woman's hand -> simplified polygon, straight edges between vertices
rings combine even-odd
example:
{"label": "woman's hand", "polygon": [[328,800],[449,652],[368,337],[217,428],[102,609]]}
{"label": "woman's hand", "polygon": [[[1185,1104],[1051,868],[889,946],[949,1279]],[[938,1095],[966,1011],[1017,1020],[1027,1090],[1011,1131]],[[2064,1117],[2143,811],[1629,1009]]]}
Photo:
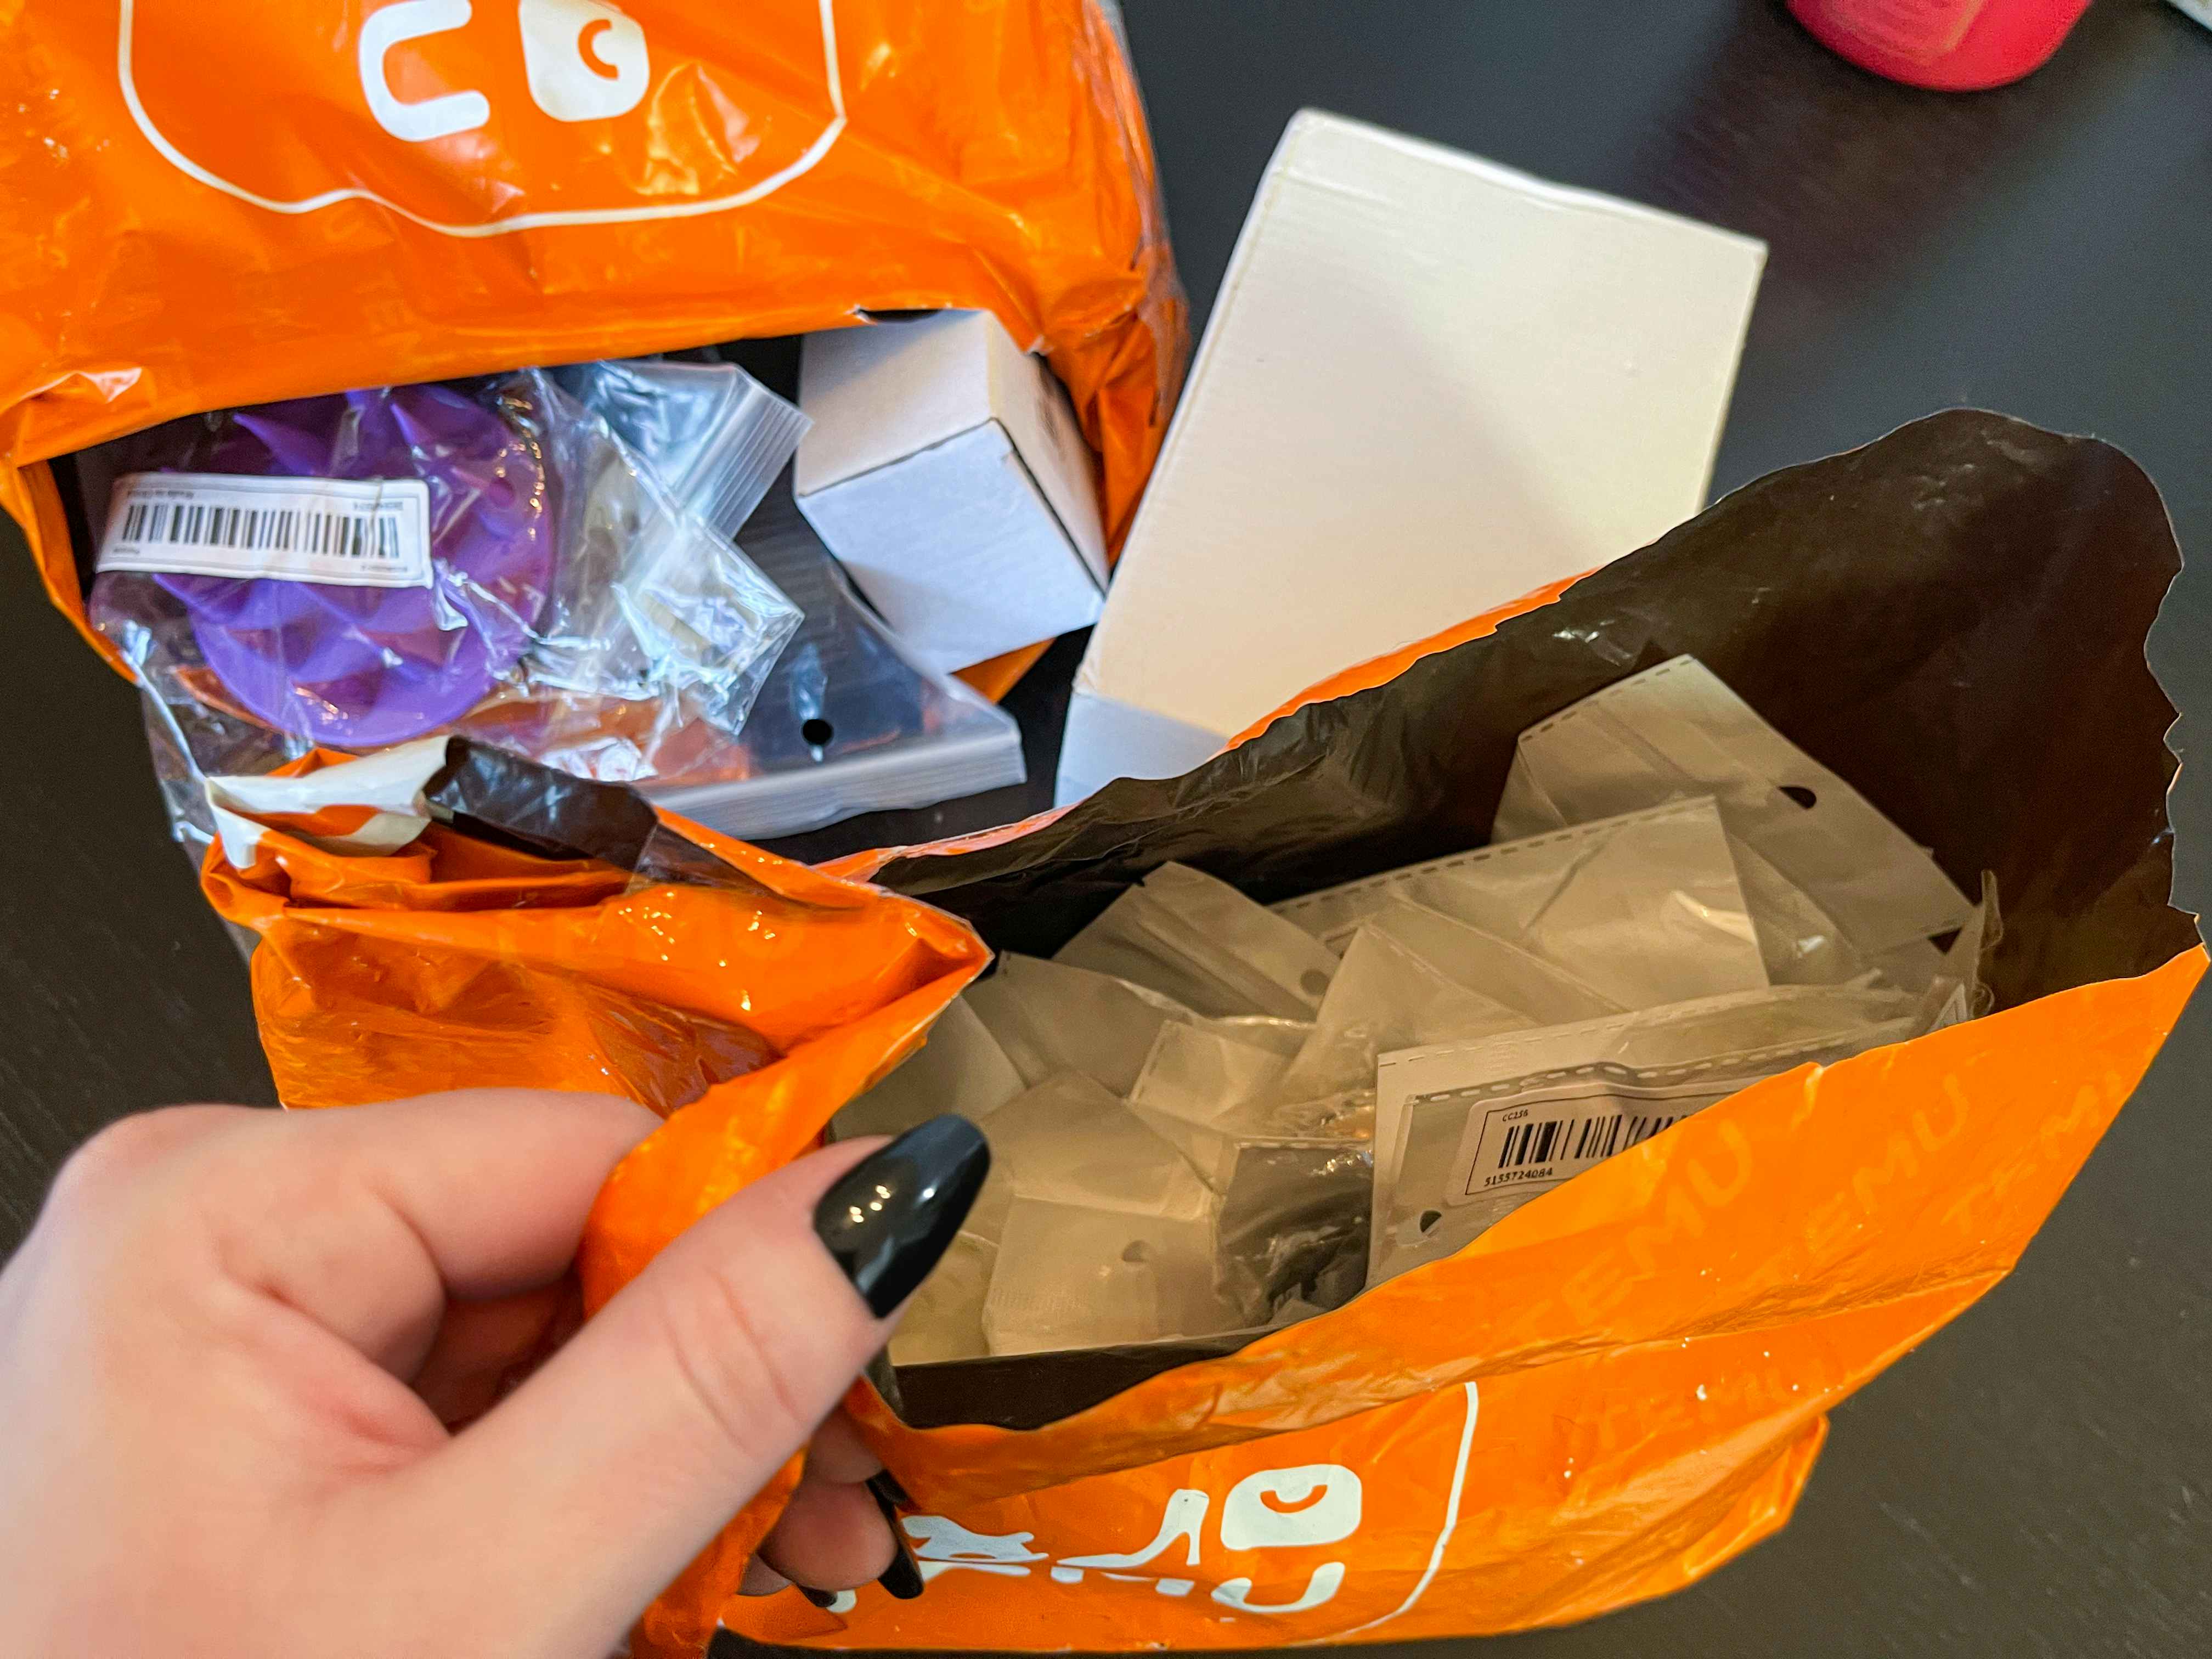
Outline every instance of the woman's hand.
{"label": "woman's hand", "polygon": [[561,1334],[569,1267],[588,1207],[608,1172],[658,1121],[641,1108],[606,1097],[481,1090],[349,1109],[286,1115],[221,1106],[173,1109],[126,1120],[96,1138],[65,1168],[34,1230],[0,1278],[0,1597],[12,1652],[43,1655],[605,1656],[640,1612],[798,1448],[811,1444],[806,1479],[748,1574],[747,1589],[856,1587],[890,1571],[912,1575],[864,1481],[879,1468],[835,1404],[891,1330],[897,1308],[950,1243],[988,1166],[981,1134],[957,1118],[940,1118],[894,1143],[840,1144],[757,1182],[696,1224],[505,1399],[498,1388]]}

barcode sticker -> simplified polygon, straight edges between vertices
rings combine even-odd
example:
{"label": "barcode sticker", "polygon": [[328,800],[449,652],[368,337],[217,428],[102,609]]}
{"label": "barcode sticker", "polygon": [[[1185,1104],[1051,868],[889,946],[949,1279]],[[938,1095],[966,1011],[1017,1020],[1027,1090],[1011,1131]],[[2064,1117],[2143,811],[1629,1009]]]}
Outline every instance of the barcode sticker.
{"label": "barcode sticker", "polygon": [[[1701,1083],[1655,1085],[1600,1075],[1472,1113],[1456,1159],[1447,1202],[1462,1205],[1512,1188],[1553,1185],[1658,1134],[1731,1091]],[[1614,1068],[1592,1067],[1601,1074]]]}
{"label": "barcode sticker", "polygon": [[430,586],[428,485],[421,479],[349,480],[186,473],[136,473],[117,480],[97,564],[98,570],[276,579],[379,587]]}

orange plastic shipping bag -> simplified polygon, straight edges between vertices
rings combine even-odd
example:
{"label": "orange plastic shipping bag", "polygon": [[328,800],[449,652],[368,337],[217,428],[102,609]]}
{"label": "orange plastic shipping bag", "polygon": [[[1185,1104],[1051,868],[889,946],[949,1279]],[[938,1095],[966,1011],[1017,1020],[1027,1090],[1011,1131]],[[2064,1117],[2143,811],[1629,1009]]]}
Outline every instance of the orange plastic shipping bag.
{"label": "orange plastic shipping bag", "polygon": [[[836,327],[885,310],[986,307],[1065,381],[1102,469],[1103,519],[1116,547],[1157,450],[1179,380],[1187,338],[1140,105],[1116,36],[1094,0],[752,0],[739,8],[608,0],[296,0],[283,6],[210,7],[187,0],[76,0],[0,12],[0,501],[23,526],[53,599],[83,626],[78,565],[46,460],[180,415],[294,397]],[[975,676],[1000,691],[1035,653]]]}
{"label": "orange plastic shipping bag", "polygon": [[[994,946],[1048,951],[1149,870],[1180,859],[1270,901],[1484,842],[1519,731],[1606,684],[1689,653],[1928,847],[1962,887],[1995,872],[2005,929],[1982,962],[1996,1010],[1984,1018],[1754,1085],[1529,1202],[1457,1255],[1390,1279],[1336,1310],[1267,1334],[908,1367],[856,1387],[848,1403],[911,1499],[903,1520],[929,1587],[918,1602],[864,1588],[824,1612],[793,1594],[741,1601],[729,1593],[782,1493],[769,1492],[647,1615],[640,1651],[696,1655],[720,1622],[763,1641],[864,1649],[1245,1648],[1494,1632],[1581,1619],[1691,1583],[1784,1522],[1814,1462],[1832,1406],[1971,1304],[2009,1269],[2155,1054],[2205,966],[2192,921],[2170,908],[2168,705],[2145,664],[2142,642],[2179,559],[2156,491],[2118,451],[1960,411],[1746,487],[1643,552],[1322,686],[1240,746],[1179,780],[1119,782],[1067,812],[959,842],[850,860],[865,889],[702,836],[609,787],[557,781],[483,750],[443,757],[425,809],[447,820],[402,855],[355,859],[319,848],[345,821],[265,819],[209,861],[206,888],[225,915],[256,931],[255,1002],[280,1091],[291,1104],[340,1104],[471,1080],[613,1085],[672,1113],[602,1192],[581,1257],[586,1306],[599,1305],[703,1208],[810,1142],[839,1101],[893,1062],[981,961],[959,915]],[[769,912],[793,1000],[750,1012],[732,996],[781,983],[757,955],[721,967],[730,917]],[[683,909],[681,932],[636,925]]]}

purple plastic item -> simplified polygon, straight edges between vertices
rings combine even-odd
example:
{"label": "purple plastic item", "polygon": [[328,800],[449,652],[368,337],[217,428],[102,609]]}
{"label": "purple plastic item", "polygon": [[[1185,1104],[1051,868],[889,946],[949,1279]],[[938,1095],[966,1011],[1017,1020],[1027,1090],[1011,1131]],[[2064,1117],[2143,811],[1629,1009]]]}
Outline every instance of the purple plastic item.
{"label": "purple plastic item", "polygon": [[[162,574],[154,580],[185,605],[206,664],[240,705],[270,725],[322,744],[362,749],[404,741],[450,724],[484,698],[526,649],[550,596],[555,557],[548,478],[532,442],[496,414],[445,386],[425,384],[270,404],[232,414],[205,472],[348,479],[422,479],[428,487],[434,589],[356,586],[297,580]],[[441,611],[462,625],[441,629]]]}

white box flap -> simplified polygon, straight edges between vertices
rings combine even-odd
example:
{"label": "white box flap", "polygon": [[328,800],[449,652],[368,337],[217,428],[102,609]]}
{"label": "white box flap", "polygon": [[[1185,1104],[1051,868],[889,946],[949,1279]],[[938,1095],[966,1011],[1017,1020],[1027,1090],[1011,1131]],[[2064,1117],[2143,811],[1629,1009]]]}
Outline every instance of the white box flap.
{"label": "white box flap", "polygon": [[[1328,675],[1644,545],[1702,507],[1765,249],[1759,241],[1616,199],[1549,184],[1449,149],[1325,113],[1304,112],[1290,123],[1239,237],[1196,362],[1079,678],[1079,690],[1228,737]],[[1069,753],[1069,778],[1146,773],[1125,757]]]}
{"label": "white box flap", "polygon": [[1006,337],[1002,325],[987,312],[951,311],[809,335],[802,351],[800,403],[814,424],[802,440],[796,459],[793,492],[801,497],[898,460],[970,429],[992,417],[989,334]]}

